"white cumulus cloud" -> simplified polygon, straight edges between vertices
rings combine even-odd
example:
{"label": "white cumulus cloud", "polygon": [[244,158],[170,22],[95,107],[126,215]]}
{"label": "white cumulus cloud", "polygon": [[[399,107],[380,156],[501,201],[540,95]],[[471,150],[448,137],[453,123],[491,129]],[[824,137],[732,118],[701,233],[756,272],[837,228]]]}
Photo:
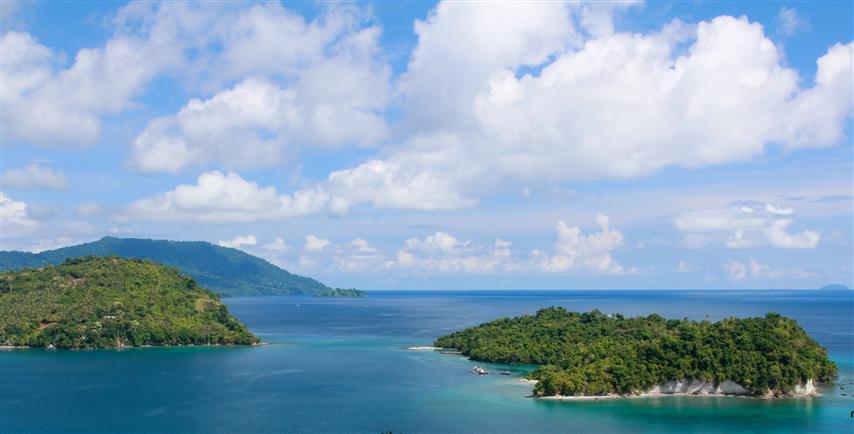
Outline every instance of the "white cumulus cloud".
{"label": "white cumulus cloud", "polygon": [[382,269],[385,260],[383,253],[374,247],[366,240],[362,238],[356,238],[345,244],[340,245],[327,239],[309,234],[306,238],[303,250],[298,257],[298,263],[300,268],[307,271],[320,271],[356,272],[377,271]]}
{"label": "white cumulus cloud", "polygon": [[585,235],[579,226],[570,226],[563,221],[559,221],[556,227],[558,238],[554,247],[554,253],[550,255],[538,250],[532,251],[533,263],[544,272],[563,272],[574,269],[584,269],[600,273],[623,274],[623,267],[612,258],[611,251],[620,247],[623,243],[623,233],[610,227],[610,222],[607,216],[600,214],[595,218],[601,231]]}
{"label": "white cumulus cloud", "polygon": [[446,232],[438,231],[423,238],[411,238],[406,241],[404,247],[397,251],[395,257],[386,264],[387,268],[409,269],[418,272],[461,273],[491,273],[497,271],[504,271],[509,265],[507,252],[510,246],[507,242],[497,240],[498,246],[481,246],[469,241],[461,241]]}
{"label": "white cumulus cloud", "polygon": [[[275,130],[281,141],[299,141],[326,147],[349,143],[370,144],[385,134],[385,122],[379,113],[388,99],[390,71],[379,50],[380,27],[369,24],[369,13],[353,5],[328,5],[312,22],[276,3],[258,4],[225,3],[133,2],[119,9],[109,24],[112,33],[103,46],[81,49],[66,63],[64,54],[42,44],[31,34],[19,31],[5,32],[0,39],[2,55],[0,102],[4,108],[3,134],[48,146],[95,142],[100,136],[102,117],[130,111],[151,82],[159,78],[173,79],[187,90],[205,95],[227,84],[257,78],[278,82],[290,105],[301,116],[296,126],[291,119],[280,119]],[[200,113],[192,110],[188,105],[179,115],[154,120],[137,140],[135,164],[141,169],[175,171],[177,166],[209,161],[229,162],[218,150],[222,142],[207,147],[191,126],[205,123],[204,117],[212,111],[228,112],[217,106]],[[254,125],[250,115],[243,125],[230,124],[248,135]],[[182,157],[180,164],[166,161],[167,157]],[[240,143],[232,143],[232,154],[241,150]],[[238,163],[251,161],[249,150]],[[256,134],[271,134],[261,126]]]}
{"label": "white cumulus cloud", "polygon": [[182,184],[169,191],[135,201],[126,207],[120,214],[122,220],[163,221],[192,221],[210,223],[223,223],[273,221],[320,213],[336,216],[346,215],[353,204],[368,203],[380,208],[404,208],[428,210],[449,209],[473,205],[475,201],[457,196],[440,176],[408,173],[383,162],[369,162],[353,170],[333,172],[325,182],[299,189],[290,194],[280,194],[275,187],[261,187],[255,182],[246,180],[235,172],[210,171],[199,176],[195,185]]}
{"label": "white cumulus cloud", "polygon": [[59,236],[61,237],[40,239],[28,249],[30,252],[37,253],[48,250],[52,250],[77,244],[81,243],[70,236]]}
{"label": "white cumulus cloud", "polygon": [[[403,131],[409,134],[369,165],[386,169],[399,168],[410,176],[439,181],[434,190],[454,199],[444,202],[446,206],[469,207],[475,195],[498,188],[518,188],[518,182],[535,183],[645,176],[670,166],[691,168],[748,161],[762,155],[770,146],[780,145],[787,150],[838,145],[852,111],[852,43],[833,45],[818,59],[816,79],[810,84],[785,62],[785,55],[765,33],[763,26],[744,17],[723,16],[693,24],[676,21],[648,33],[626,33],[597,24],[598,32],[573,23],[582,21],[578,9],[560,3],[500,5],[482,14],[471,13],[475,5],[441,2],[428,19],[415,25],[420,39],[399,84],[404,100]],[[351,188],[375,199],[388,196],[398,183],[377,183],[376,178],[352,176]],[[418,200],[389,202],[396,208],[417,207]],[[361,166],[340,172],[351,174],[365,169]]]}
{"label": "white cumulus cloud", "polygon": [[782,215],[789,215],[794,214],[794,210],[789,207],[783,207],[779,205],[769,204],[771,203],[765,203],[765,210],[771,214]]}
{"label": "white cumulus cloud", "polygon": [[793,7],[782,6],[775,18],[775,23],[780,33],[784,35],[791,35],[801,30],[806,30],[810,28],[810,24],[801,17]]}
{"label": "white cumulus cloud", "polygon": [[220,240],[217,244],[224,247],[234,248],[238,249],[242,249],[246,246],[254,246],[258,244],[256,237],[252,234],[250,234],[241,236],[239,235],[230,240]]}
{"label": "white cumulus cloud", "polygon": [[343,145],[372,146],[386,136],[387,126],[382,114],[390,96],[390,69],[379,57],[379,27],[362,25],[357,9],[332,7],[313,23],[274,4],[255,6],[240,14],[232,30],[217,36],[225,46],[222,52],[208,67],[230,78],[241,78],[237,84],[206,99],[192,98],[177,114],[152,120],[134,141],[133,165],[143,171],[177,172],[190,166],[214,162],[230,168],[260,167],[280,164],[287,157],[293,158],[303,147],[335,148]]}
{"label": "white cumulus cloud", "polygon": [[175,189],[133,202],[123,210],[119,217],[125,220],[171,221],[192,221],[208,223],[242,223],[278,220],[321,212],[329,201],[328,195],[317,190],[301,190],[291,195],[279,194],[274,187],[260,187],[257,183],[245,180],[238,174],[214,171],[201,174],[194,185],[185,184],[177,186]]}
{"label": "white cumulus cloud", "polygon": [[[523,177],[535,174],[556,179],[642,176],[667,166],[693,167],[747,160],[762,153],[769,143],[783,143],[792,148],[835,144],[842,136],[843,121],[851,113],[851,45],[832,48],[819,62],[820,75],[813,88],[799,89],[796,72],[781,65],[782,55],[763,33],[761,26],[743,19],[721,17],[697,25],[692,45],[685,54],[676,54],[675,41],[668,33],[643,35],[619,33],[588,41],[583,49],[562,55],[539,74],[518,77],[511,71],[497,72],[487,84],[487,89],[477,97],[474,105],[481,129],[498,158],[499,168]],[[802,110],[817,97],[829,105],[812,114]]]}
{"label": "white cumulus cloud", "polygon": [[289,247],[285,242],[283,238],[277,237],[272,242],[262,245],[259,249],[264,252],[275,254],[288,251]]}
{"label": "white cumulus cloud", "polygon": [[684,243],[689,247],[700,247],[710,244],[724,244],[727,248],[736,249],[769,246],[781,248],[795,248],[808,249],[817,247],[821,237],[820,231],[807,229],[795,234],[788,232],[788,228],[794,221],[789,218],[781,218],[781,216],[794,214],[793,209],[765,203],[765,210],[758,210],[745,206],[722,209],[694,211],[677,216],[674,220],[674,226],[685,235]]}
{"label": "white cumulus cloud", "polygon": [[2,232],[2,237],[9,237],[11,238],[25,236],[34,232],[38,228],[39,223],[36,219],[32,218],[28,210],[28,204],[24,202],[14,200],[1,191],[0,194],[0,232]]}
{"label": "white cumulus cloud", "polygon": [[84,202],[79,204],[75,209],[75,211],[79,216],[86,217],[91,217],[100,214],[104,211],[104,207],[99,204],[95,202]]}
{"label": "white cumulus cloud", "polygon": [[9,169],[3,172],[2,177],[2,183],[5,188],[32,189],[42,189],[58,191],[63,191],[68,189],[68,182],[64,174],[60,171],[47,166],[36,164],[30,164],[21,168],[13,169]]}
{"label": "white cumulus cloud", "polygon": [[312,234],[306,235],[304,250],[308,252],[318,252],[322,251],[325,247],[331,246],[330,240],[323,238],[318,237]]}
{"label": "white cumulus cloud", "polygon": [[347,200],[341,204],[346,210],[346,205],[352,202],[369,202],[380,208],[392,208],[432,210],[465,208],[476,204],[476,200],[461,195],[453,184],[439,172],[423,170],[416,164],[401,163],[394,161],[372,160],[351,169],[335,171],[330,174],[327,181],[327,188],[339,197]]}
{"label": "white cumulus cloud", "polygon": [[621,232],[610,227],[609,217],[599,214],[596,220],[600,231],[585,234],[581,228],[559,220],[556,226],[557,237],[552,254],[537,248],[526,255],[513,250],[511,242],[498,238],[490,245],[482,245],[469,241],[463,241],[445,232],[439,231],[424,238],[410,238],[386,264],[386,268],[432,271],[443,273],[560,273],[577,271],[604,274],[623,274],[623,268],[610,254],[623,245],[623,236]]}
{"label": "white cumulus cloud", "polygon": [[512,242],[498,237],[493,242],[482,243],[461,239],[447,232],[440,230],[422,237],[412,237],[405,240],[402,246],[395,251],[385,251],[372,245],[365,238],[356,238],[344,244],[313,234],[306,235],[303,248],[293,256],[286,256],[280,251],[275,252],[256,250],[260,254],[279,263],[295,263],[299,269],[308,272],[379,272],[400,275],[463,274],[519,274],[566,273],[621,274],[625,272],[623,268],[611,255],[623,245],[623,236],[621,232],[610,227],[608,216],[597,215],[598,231],[586,233],[579,227],[569,225],[562,221],[557,224],[557,237],[552,254],[539,249],[528,253],[515,250]]}
{"label": "white cumulus cloud", "polygon": [[[782,271],[760,263],[755,258],[749,257],[747,263],[735,260],[729,260],[723,264],[724,269],[728,276],[732,280],[757,279],[774,279],[781,278],[787,274]],[[810,273],[805,273],[799,269],[790,276],[797,277],[807,277]]]}
{"label": "white cumulus cloud", "polygon": [[4,84],[0,90],[0,100],[4,114],[1,124],[5,134],[50,146],[79,143],[92,143],[99,138],[102,116],[119,113],[131,107],[132,99],[140,94],[154,77],[180,64],[185,44],[176,36],[186,23],[178,12],[186,6],[175,4],[162,6],[162,16],[171,16],[170,20],[150,27],[139,25],[140,31],[128,31],[134,26],[127,11],[139,7],[134,6],[121,10],[114,23],[116,31],[102,47],[80,49],[69,65],[64,65],[63,55],[43,45],[30,33],[15,31],[5,32],[0,39],[0,49],[3,53],[0,69],[0,79]]}
{"label": "white cumulus cloud", "polygon": [[418,130],[446,129],[464,126],[473,120],[472,102],[489,77],[496,71],[523,65],[538,65],[547,61],[550,56],[580,41],[571,19],[568,5],[560,2],[542,2],[532,3],[511,2],[497,3],[484,8],[482,4],[444,1],[439,3],[425,20],[416,21],[415,26],[418,42],[411,55],[407,69],[399,84],[407,114],[406,123]]}
{"label": "white cumulus cloud", "polygon": [[815,248],[818,244],[821,237],[819,232],[814,230],[805,230],[800,233],[794,234],[789,234],[786,229],[794,221],[787,219],[779,219],[770,224],[766,229],[766,234],[769,241],[772,246],[784,248],[795,248],[808,249]]}

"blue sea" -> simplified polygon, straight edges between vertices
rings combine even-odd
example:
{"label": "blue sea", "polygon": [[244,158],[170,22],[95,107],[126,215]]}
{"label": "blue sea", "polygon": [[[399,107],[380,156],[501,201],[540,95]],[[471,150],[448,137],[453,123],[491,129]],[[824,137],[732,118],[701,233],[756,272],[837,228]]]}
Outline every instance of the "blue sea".
{"label": "blue sea", "polygon": [[[297,297],[253,297],[225,299],[231,311],[267,344],[256,347],[195,347],[84,351],[15,350],[0,352],[0,433],[172,433],[290,433],[311,432],[354,433],[700,433],[853,433],[854,421],[849,415],[854,408],[854,391],[854,292],[780,291],[374,291],[365,299],[340,299]],[[532,387],[519,381],[530,367],[511,367],[514,376],[475,376],[468,372],[475,363],[461,356],[403,349],[415,345],[429,345],[437,336],[496,318],[526,314],[554,304],[579,312],[592,309],[634,315],[658,313],[666,317],[716,320],[728,316],[756,316],[775,311],[795,319],[828,350],[840,369],[840,379],[819,398],[782,400],[715,397],[672,397],[574,402],[541,401],[525,397]]]}

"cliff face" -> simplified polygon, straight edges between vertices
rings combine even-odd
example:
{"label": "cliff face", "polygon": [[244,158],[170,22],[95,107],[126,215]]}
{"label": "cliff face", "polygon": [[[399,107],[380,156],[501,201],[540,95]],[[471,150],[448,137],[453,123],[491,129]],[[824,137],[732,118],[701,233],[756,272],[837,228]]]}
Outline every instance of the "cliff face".
{"label": "cliff face", "polygon": [[750,391],[739,384],[729,380],[726,380],[715,386],[713,382],[701,380],[688,379],[666,381],[664,384],[654,386],[642,392],[644,394],[656,395],[675,394],[708,395],[749,395]]}
{"label": "cliff face", "polygon": [[820,394],[820,390],[814,383],[814,379],[809,379],[805,384],[801,385],[796,385],[793,392],[789,395],[796,396],[816,396]]}
{"label": "cliff face", "polygon": [[[641,395],[717,395],[740,396],[751,396],[750,390],[731,380],[726,380],[715,386],[713,382],[703,380],[691,379],[676,380],[668,381],[663,384],[654,386],[639,393]],[[804,383],[795,386],[793,391],[787,392],[769,390],[760,397],[764,398],[802,397],[811,396],[815,396],[819,394],[819,390],[815,385],[814,380],[810,379]]]}
{"label": "cliff face", "polygon": [[726,380],[715,386],[713,382],[694,379],[683,379],[681,380],[671,380],[644,390],[637,390],[630,394],[609,393],[605,394],[553,395],[544,396],[530,395],[535,398],[549,400],[564,400],[613,399],[639,397],[674,396],[738,396],[765,399],[796,398],[819,396],[820,390],[815,384],[814,380],[810,379],[802,384],[796,385],[792,391],[786,392],[779,390],[767,390],[763,395],[755,395],[748,389],[737,383],[730,380]]}

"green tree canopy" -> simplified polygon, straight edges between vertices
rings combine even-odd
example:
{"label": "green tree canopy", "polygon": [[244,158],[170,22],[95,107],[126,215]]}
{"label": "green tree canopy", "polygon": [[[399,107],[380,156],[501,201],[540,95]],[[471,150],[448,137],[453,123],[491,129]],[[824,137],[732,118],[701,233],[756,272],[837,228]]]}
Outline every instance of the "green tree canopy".
{"label": "green tree canopy", "polygon": [[198,286],[192,278],[182,275],[176,269],[145,260],[110,257],[83,257],[65,260],[61,265],[15,272],[0,272],[0,344],[21,346],[69,348],[94,348],[148,345],[226,344],[252,344],[259,341],[227,309],[216,294]]}
{"label": "green tree canopy", "polygon": [[728,318],[718,322],[666,319],[656,314],[643,317],[626,318],[619,314],[606,315],[596,310],[584,313],[569,312],[559,306],[538,310],[535,315],[501,319],[437,338],[434,346],[457,349],[474,360],[500,363],[541,365],[530,377],[539,381],[534,391],[536,395],[600,395],[610,393],[629,394],[644,390],[671,380],[693,379],[710,381],[717,385],[728,379],[745,387],[755,396],[769,391],[787,393],[810,378],[823,383],[836,377],[836,365],[828,359],[826,350],[819,345],[793,320],[772,312],[760,318]]}

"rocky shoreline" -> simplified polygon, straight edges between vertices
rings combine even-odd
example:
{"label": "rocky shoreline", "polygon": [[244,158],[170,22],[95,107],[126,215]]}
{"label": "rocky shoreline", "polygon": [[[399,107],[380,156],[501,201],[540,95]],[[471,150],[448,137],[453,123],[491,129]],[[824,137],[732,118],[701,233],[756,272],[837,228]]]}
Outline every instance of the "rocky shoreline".
{"label": "rocky shoreline", "polygon": [[[612,393],[604,395],[589,395],[567,396],[560,395],[548,396],[538,396],[530,395],[529,397],[546,400],[589,400],[631,398],[639,398],[669,396],[718,397],[737,397],[763,399],[777,399],[815,397],[820,395],[820,390],[812,379],[807,380],[804,384],[796,385],[793,391],[787,392],[769,389],[764,395],[754,396],[743,386],[730,380],[726,380],[717,385],[709,381],[684,379],[668,381],[661,385],[657,385],[645,390],[630,394],[622,394]],[[536,384],[536,380],[523,379],[522,381],[531,384]]]}

